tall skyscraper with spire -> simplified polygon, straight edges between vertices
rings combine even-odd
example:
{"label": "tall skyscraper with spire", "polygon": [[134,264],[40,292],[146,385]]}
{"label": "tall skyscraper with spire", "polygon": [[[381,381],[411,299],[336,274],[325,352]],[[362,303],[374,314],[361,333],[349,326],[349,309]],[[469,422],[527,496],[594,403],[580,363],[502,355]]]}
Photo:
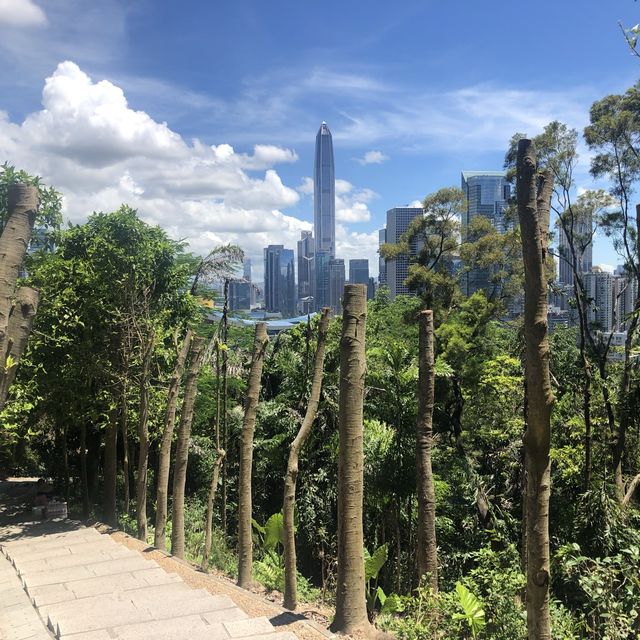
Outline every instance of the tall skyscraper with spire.
{"label": "tall skyscraper with spire", "polygon": [[323,121],[316,137],[314,175],[314,231],[316,251],[329,252],[331,259],[335,258],[335,176],[333,146],[331,133],[325,121]]}
{"label": "tall skyscraper with spire", "polygon": [[314,204],[315,276],[314,307],[318,310],[330,304],[329,295],[329,262],[335,258],[335,174],[332,136],[327,124],[323,121],[316,137],[314,175]]}

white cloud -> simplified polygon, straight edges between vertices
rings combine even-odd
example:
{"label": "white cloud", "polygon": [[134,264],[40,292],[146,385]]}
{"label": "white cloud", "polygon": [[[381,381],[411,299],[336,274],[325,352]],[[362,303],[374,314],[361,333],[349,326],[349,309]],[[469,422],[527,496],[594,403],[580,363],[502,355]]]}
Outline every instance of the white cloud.
{"label": "white cloud", "polygon": [[367,204],[379,196],[370,189],[366,188],[360,189],[355,189],[351,183],[342,179],[336,179],[335,183],[336,199],[336,218],[337,222],[352,223],[370,222],[371,214]]}
{"label": "white cloud", "polygon": [[314,193],[314,182],[312,178],[308,177],[304,177],[301,184],[297,189],[300,193],[307,195]]}
{"label": "white cloud", "polygon": [[31,0],[0,0],[0,25],[4,24],[16,27],[23,27],[42,26],[47,24],[47,18],[45,12]]}
{"label": "white cloud", "polygon": [[283,183],[274,165],[297,161],[296,151],[272,145],[254,145],[252,153],[237,153],[230,144],[207,145],[198,140],[187,142],[166,124],[157,122],[145,112],[132,109],[121,88],[105,80],[95,82],[74,63],[64,61],[46,81],[42,96],[42,109],[27,116],[22,123],[11,122],[6,113],[0,111],[0,158],[41,176],[64,194],[65,215],[78,223],[94,210],[111,211],[124,202],[137,209],[144,220],[163,226],[173,237],[187,239],[193,251],[206,252],[215,243],[232,242],[240,244],[255,261],[259,278],[263,247],[270,243],[283,243],[290,247],[312,225],[280,211],[299,202],[300,194]]}
{"label": "white cloud", "polygon": [[362,158],[355,159],[362,165],[375,164],[381,164],[390,158],[380,151],[372,150],[366,152]]}

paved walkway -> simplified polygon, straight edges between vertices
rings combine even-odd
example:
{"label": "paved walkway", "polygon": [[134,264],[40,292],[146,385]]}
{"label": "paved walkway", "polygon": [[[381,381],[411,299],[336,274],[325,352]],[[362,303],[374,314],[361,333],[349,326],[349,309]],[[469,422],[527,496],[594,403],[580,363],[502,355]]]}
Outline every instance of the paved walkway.
{"label": "paved walkway", "polygon": [[213,640],[298,640],[293,633],[277,632],[266,617],[250,618],[225,595],[213,595],[202,589],[191,589],[177,574],[165,572],[156,562],[118,544],[109,536],[71,521],[53,522],[11,523],[0,527],[0,636],[4,640],[36,640],[56,638],[63,640]]}

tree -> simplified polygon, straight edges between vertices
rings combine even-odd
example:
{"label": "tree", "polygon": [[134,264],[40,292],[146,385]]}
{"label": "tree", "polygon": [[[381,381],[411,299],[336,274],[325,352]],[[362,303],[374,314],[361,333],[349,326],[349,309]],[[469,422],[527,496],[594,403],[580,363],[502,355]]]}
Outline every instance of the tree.
{"label": "tree", "polygon": [[406,283],[410,290],[415,291],[422,297],[426,308],[449,308],[456,291],[456,279],[451,274],[451,263],[459,244],[460,218],[466,207],[465,194],[459,189],[451,187],[442,189],[426,197],[423,202],[424,214],[414,219],[398,244],[384,244],[381,249],[381,255],[388,261],[402,256],[410,260],[408,275]]}
{"label": "tree", "polygon": [[190,439],[194,405],[197,392],[197,381],[203,355],[203,338],[195,336],[191,342],[190,360],[184,387],[184,397],[177,437],[172,496],[172,539],[171,550],[172,554],[179,558],[184,558],[185,548],[184,533],[184,498]]}
{"label": "tree", "polygon": [[0,354],[2,367],[0,381],[0,411],[6,401],[9,385],[15,374],[15,368],[26,344],[37,305],[38,292],[22,287],[18,295],[22,303],[17,307],[13,306],[16,289],[16,283],[28,246],[35,221],[38,204],[38,193],[36,187],[20,183],[10,185],[8,192],[8,215],[0,239]]}
{"label": "tree", "polygon": [[531,140],[523,139],[518,142],[517,171],[516,177],[518,212],[521,230],[525,280],[525,312],[524,317],[525,351],[524,361],[527,386],[527,426],[524,439],[526,475],[527,581],[526,587],[528,636],[530,640],[551,639],[551,628],[549,608],[550,561],[549,554],[550,446],[550,423],[553,400],[549,371],[549,347],[547,329],[547,280],[546,269],[551,196],[553,189],[553,181],[549,169],[538,175],[535,148]]}
{"label": "tree", "polygon": [[[633,186],[640,176],[640,85],[636,84],[623,95],[610,95],[594,103],[590,111],[590,124],[585,128],[584,135],[589,148],[597,152],[591,163],[591,173],[595,178],[606,177],[611,181],[611,195],[617,200],[618,208],[602,217],[606,233],[613,238],[615,248],[624,261],[625,270],[638,292],[640,283],[640,216],[634,213],[631,200]],[[626,323],[627,336],[625,343],[623,373],[620,380],[618,396],[618,422],[612,446],[612,463],[618,498],[624,502],[625,488],[623,469],[623,459],[625,454],[627,434],[632,417],[632,384],[638,384],[633,379],[633,363],[632,350],[637,334],[640,317],[640,296],[636,296],[634,308]]]}
{"label": "tree", "polygon": [[182,346],[178,349],[176,344],[177,356],[168,389],[168,396],[160,447],[158,465],[158,472],[156,502],[156,513],[154,539],[154,546],[166,551],[166,530],[169,475],[171,459],[171,447],[174,429],[178,397],[187,358],[191,345],[193,334],[188,328],[182,342]]}
{"label": "tree", "polygon": [[342,331],[340,345],[339,447],[338,478],[338,569],[335,617],[331,626],[332,631],[351,635],[361,632],[367,633],[370,628],[367,615],[365,592],[363,517],[363,404],[366,366],[365,351],[366,319],[367,315],[365,285],[344,285]]}
{"label": "tree", "polygon": [[242,431],[240,456],[238,512],[238,585],[246,589],[250,587],[252,583],[253,550],[252,539],[252,498],[251,494],[252,486],[253,444],[257,408],[260,391],[264,357],[268,341],[266,323],[256,323],[254,345],[252,355],[246,396]]}
{"label": "tree", "polygon": [[325,345],[327,337],[330,308],[322,308],[318,329],[317,345],[313,363],[313,374],[310,394],[306,412],[301,426],[291,446],[286,470],[283,508],[285,582],[284,599],[285,608],[295,610],[297,603],[297,571],[294,516],[295,506],[296,484],[299,468],[299,455],[309,435],[316,416],[321,393],[324,364]]}
{"label": "tree", "polygon": [[435,592],[438,588],[436,530],[436,501],[431,459],[431,452],[433,440],[433,417],[435,386],[433,311],[427,310],[419,313],[419,370],[418,393],[418,417],[416,427],[416,457],[418,512],[417,525],[417,565],[419,580],[426,574],[430,585]]}

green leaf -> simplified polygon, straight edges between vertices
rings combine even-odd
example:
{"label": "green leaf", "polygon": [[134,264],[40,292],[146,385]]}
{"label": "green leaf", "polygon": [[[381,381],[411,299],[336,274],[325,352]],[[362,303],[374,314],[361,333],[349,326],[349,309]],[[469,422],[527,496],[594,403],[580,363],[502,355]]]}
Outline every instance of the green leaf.
{"label": "green leaf", "polygon": [[284,545],[284,535],[283,516],[281,512],[279,512],[272,515],[267,521],[264,528],[265,536],[264,543],[264,547],[269,550],[276,548],[278,544]]}
{"label": "green leaf", "polygon": [[365,581],[367,582],[373,578],[377,577],[380,570],[387,560],[388,556],[388,547],[386,543],[376,549],[373,555],[370,555],[365,548]]}

